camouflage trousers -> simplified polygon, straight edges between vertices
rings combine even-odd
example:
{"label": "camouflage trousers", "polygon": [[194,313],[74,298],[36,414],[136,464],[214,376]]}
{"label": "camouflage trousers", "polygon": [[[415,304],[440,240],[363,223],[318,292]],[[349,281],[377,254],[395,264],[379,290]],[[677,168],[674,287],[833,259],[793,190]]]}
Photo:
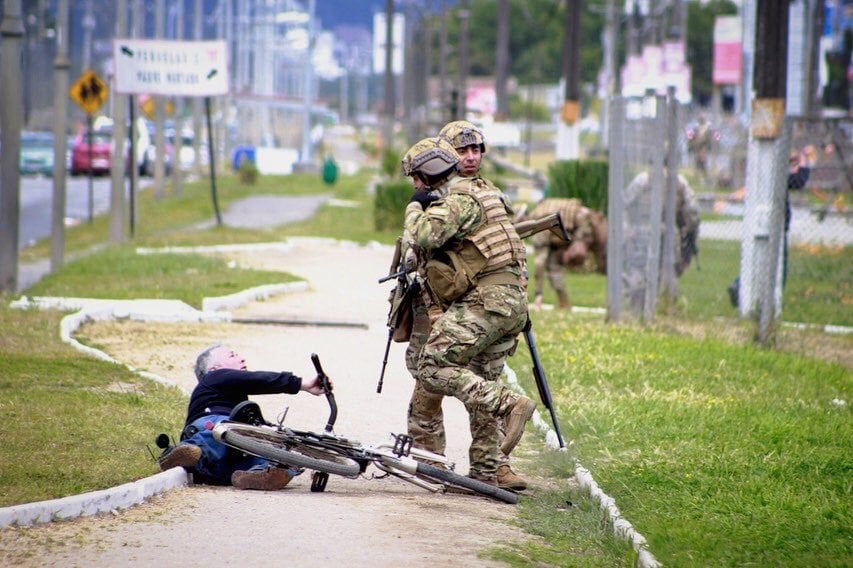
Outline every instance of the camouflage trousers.
{"label": "camouflage trousers", "polygon": [[544,293],[543,279],[543,275],[547,273],[548,281],[556,292],[566,292],[564,279],[565,275],[565,268],[560,262],[560,258],[562,254],[568,247],[555,247],[550,245],[543,247],[535,247],[534,260],[536,283],[536,294]]}
{"label": "camouflage trousers", "polygon": [[468,411],[472,441],[469,451],[471,473],[492,479],[499,465],[508,461],[499,451],[502,422],[501,418],[518,399],[518,395],[498,382],[506,357],[514,352],[518,335],[522,330],[527,318],[527,293],[523,288],[509,285],[493,285],[474,289],[452,305],[434,323],[418,359],[417,378],[426,393],[441,396],[453,396],[461,401]]}

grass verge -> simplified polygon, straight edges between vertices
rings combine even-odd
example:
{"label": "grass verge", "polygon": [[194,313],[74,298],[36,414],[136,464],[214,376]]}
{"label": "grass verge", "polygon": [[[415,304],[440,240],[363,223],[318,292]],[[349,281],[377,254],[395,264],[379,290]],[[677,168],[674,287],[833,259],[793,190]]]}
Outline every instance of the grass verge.
{"label": "grass verge", "polygon": [[[732,344],[714,337],[699,340],[626,326],[611,326],[555,312],[537,314],[534,329],[566,436],[574,440],[574,451],[602,487],[649,542],[652,552],[666,565],[849,565],[853,520],[850,509],[853,435],[849,406],[832,401],[849,400],[853,385],[849,369],[799,356]],[[529,366],[526,353],[520,353],[516,368]]]}

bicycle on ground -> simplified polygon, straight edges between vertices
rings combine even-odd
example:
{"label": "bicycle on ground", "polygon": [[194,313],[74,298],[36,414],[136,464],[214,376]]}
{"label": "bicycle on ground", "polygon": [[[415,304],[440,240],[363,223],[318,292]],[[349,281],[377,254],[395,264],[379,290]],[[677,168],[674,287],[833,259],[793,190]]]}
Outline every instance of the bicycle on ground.
{"label": "bicycle on ground", "polygon": [[404,434],[390,434],[390,441],[374,445],[366,445],[356,440],[335,434],[333,430],[337,415],[337,406],[331,386],[316,354],[312,354],[311,358],[322,383],[331,411],[323,433],[293,429],[284,425],[286,410],[277,423],[270,423],[263,416],[257,403],[248,400],[235,407],[228,420],[218,423],[213,430],[214,438],[226,445],[242,452],[269,460],[282,466],[303,468],[313,470],[311,492],[321,492],[325,490],[330,474],[351,478],[366,477],[367,468],[372,465],[385,474],[378,476],[372,473],[372,478],[394,476],[429,491],[438,493],[449,492],[475,493],[510,504],[518,503],[518,494],[454,472],[454,464],[447,457],[414,447],[412,438]]}

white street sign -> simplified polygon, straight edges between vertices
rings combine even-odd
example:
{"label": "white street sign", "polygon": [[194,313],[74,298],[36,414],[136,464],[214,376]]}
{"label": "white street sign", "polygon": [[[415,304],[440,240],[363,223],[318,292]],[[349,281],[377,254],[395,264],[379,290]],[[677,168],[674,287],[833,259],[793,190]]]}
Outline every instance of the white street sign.
{"label": "white street sign", "polygon": [[122,94],[138,94],[184,96],[211,96],[227,94],[229,89],[226,43],[222,41],[181,41],[126,39],[116,38],[113,43],[115,91]]}

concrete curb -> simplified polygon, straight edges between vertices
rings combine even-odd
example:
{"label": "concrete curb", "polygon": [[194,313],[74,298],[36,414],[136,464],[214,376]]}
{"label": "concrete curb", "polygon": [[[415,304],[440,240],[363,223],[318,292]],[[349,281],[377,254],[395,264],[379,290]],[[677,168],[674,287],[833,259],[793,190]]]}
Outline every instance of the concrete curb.
{"label": "concrete curb", "polygon": [[[585,490],[606,514],[615,535],[619,538],[629,541],[634,549],[638,554],[638,565],[643,568],[657,568],[661,565],[648,548],[646,539],[640,533],[635,530],[630,522],[622,516],[615,504],[615,500],[601,490],[589,471],[575,459],[574,473],[581,488]],[[538,430],[544,435],[546,445],[552,449],[559,451],[567,451],[567,448],[560,448],[556,432],[543,420],[537,409],[533,416],[532,421]],[[508,385],[515,391],[526,396],[525,392],[518,382],[516,372],[507,364],[505,368]]]}
{"label": "concrete curb", "polygon": [[189,485],[189,476],[183,468],[177,467],[143,479],[107,489],[52,500],[0,508],[0,528],[12,525],[19,526],[27,526],[59,520],[67,520],[81,516],[89,516],[100,513],[125,509],[143,502],[152,496],[175,488]]}

